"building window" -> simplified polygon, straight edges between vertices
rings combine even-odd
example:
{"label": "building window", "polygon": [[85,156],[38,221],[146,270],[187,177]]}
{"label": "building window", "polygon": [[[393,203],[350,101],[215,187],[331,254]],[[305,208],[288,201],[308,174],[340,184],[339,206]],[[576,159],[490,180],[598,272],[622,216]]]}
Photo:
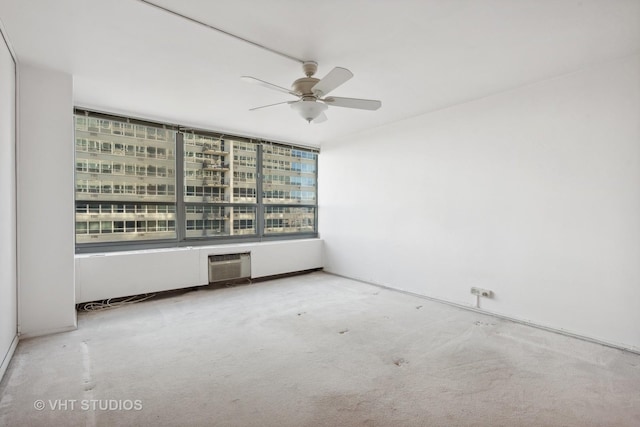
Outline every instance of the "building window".
{"label": "building window", "polygon": [[138,121],[77,110],[75,120],[76,243],[79,252],[126,249],[134,247],[161,247],[220,242],[236,239],[248,240],[282,236],[308,237],[317,235],[317,151],[206,132],[184,132],[173,126]]}

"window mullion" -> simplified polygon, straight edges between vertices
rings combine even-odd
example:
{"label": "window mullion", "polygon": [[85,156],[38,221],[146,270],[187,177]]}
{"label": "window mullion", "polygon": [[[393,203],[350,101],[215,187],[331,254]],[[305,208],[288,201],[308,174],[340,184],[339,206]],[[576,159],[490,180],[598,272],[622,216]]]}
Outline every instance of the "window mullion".
{"label": "window mullion", "polygon": [[319,178],[318,180],[319,168],[319,157],[317,154],[315,157],[315,194],[314,213],[315,211],[314,220],[314,233],[318,233],[318,216],[319,218],[318,209],[318,193],[319,189],[318,186]]}
{"label": "window mullion", "polygon": [[256,210],[256,231],[258,236],[262,239],[264,235],[264,217],[263,194],[263,157],[263,148],[262,144],[258,144],[257,147],[256,174],[256,201],[257,205]]}
{"label": "window mullion", "polygon": [[176,230],[178,243],[185,240],[186,232],[186,218],[184,196],[184,163],[184,134],[181,132],[177,132],[175,140],[176,144],[175,151],[176,155],[175,157],[176,161],[175,165],[176,173],[176,189],[175,193],[176,197]]}

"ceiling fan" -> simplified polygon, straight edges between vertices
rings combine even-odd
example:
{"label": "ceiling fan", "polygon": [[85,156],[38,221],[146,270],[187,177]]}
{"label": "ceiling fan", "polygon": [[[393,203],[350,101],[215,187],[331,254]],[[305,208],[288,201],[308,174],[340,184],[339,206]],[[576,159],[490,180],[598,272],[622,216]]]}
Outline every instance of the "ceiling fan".
{"label": "ceiling fan", "polygon": [[241,76],[242,80],[295,96],[298,100],[287,101],[271,104],[250,109],[252,111],[277,105],[288,104],[302,116],[308,122],[320,123],[328,120],[324,112],[329,106],[342,107],[369,110],[378,110],[382,104],[380,100],[374,100],[338,97],[326,97],[329,93],[353,77],[353,73],[344,68],[338,67],[333,68],[324,78],[320,79],[313,77],[317,70],[317,63],[312,61],[304,61],[303,70],[306,76],[294,81],[290,90],[250,76]]}

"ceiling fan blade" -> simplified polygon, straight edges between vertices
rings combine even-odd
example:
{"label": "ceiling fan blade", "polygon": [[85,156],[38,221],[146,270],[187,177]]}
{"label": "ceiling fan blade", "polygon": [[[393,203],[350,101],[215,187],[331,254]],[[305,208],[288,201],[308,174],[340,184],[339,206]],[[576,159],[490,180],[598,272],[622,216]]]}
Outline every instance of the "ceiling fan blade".
{"label": "ceiling fan blade", "polygon": [[373,100],[352,98],[336,97],[330,97],[320,100],[324,102],[328,105],[333,106],[351,108],[367,110],[376,110],[380,108],[382,104],[380,100]]}
{"label": "ceiling fan blade", "polygon": [[326,76],[313,86],[312,91],[316,96],[321,97],[326,95],[353,77],[353,73],[347,69],[339,67],[335,67],[334,69],[329,72]]}
{"label": "ceiling fan blade", "polygon": [[324,122],[328,119],[325,113],[323,111],[317,118],[312,121],[312,123],[316,124]]}
{"label": "ceiling fan blade", "polygon": [[283,102],[282,102],[266,105],[249,109],[249,111],[253,111],[265,108],[279,105],[284,104],[289,104],[294,103],[299,101],[285,101]]}
{"label": "ceiling fan blade", "polygon": [[270,89],[289,94],[296,96],[299,96],[299,94],[293,91],[273,84],[250,76],[242,76],[241,79],[246,82],[259,85]]}

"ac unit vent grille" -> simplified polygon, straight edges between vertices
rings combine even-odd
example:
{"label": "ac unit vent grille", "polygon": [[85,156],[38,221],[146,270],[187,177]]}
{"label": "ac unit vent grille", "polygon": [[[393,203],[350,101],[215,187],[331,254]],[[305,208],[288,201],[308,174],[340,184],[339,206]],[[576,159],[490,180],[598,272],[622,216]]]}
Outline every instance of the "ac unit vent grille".
{"label": "ac unit vent grille", "polygon": [[209,283],[214,283],[237,280],[251,277],[250,256],[249,252],[237,254],[211,255],[209,257]]}
{"label": "ac unit vent grille", "polygon": [[239,254],[234,254],[214,255],[210,255],[209,257],[209,261],[211,262],[215,262],[233,260],[240,260],[242,255],[246,255],[248,254],[243,254],[237,253]]}

